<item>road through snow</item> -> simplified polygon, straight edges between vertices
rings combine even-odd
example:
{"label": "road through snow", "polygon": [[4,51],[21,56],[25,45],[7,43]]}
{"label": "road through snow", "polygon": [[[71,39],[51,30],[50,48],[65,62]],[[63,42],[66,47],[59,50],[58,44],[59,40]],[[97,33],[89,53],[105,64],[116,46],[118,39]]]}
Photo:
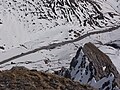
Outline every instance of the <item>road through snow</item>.
{"label": "road through snow", "polygon": [[117,28],[120,28],[120,25],[116,25],[118,26],[114,26],[110,28],[98,31],[90,32],[86,34],[84,34],[84,35],[77,38],[73,40],[65,41],[57,43],[50,44],[45,46],[40,47],[30,51],[23,53],[21,53],[21,54],[10,57],[7,59],[0,62],[0,66],[1,65],[8,62],[21,57],[34,53],[41,50],[46,50],[53,49],[57,47],[62,46],[67,44],[76,42],[85,38],[91,35],[104,33],[109,32],[111,32],[119,29]]}

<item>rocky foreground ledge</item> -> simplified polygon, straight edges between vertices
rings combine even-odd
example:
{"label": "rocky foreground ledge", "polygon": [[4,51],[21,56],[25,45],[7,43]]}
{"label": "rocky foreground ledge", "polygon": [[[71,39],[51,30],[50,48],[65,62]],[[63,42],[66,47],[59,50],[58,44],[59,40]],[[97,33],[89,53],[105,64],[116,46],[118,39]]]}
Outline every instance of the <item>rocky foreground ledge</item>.
{"label": "rocky foreground ledge", "polygon": [[0,71],[0,90],[96,90],[89,86],[85,85],[81,85],[80,83],[72,81],[72,80],[52,74],[48,73],[46,73],[34,70],[30,70],[24,67],[14,67],[10,70]]}

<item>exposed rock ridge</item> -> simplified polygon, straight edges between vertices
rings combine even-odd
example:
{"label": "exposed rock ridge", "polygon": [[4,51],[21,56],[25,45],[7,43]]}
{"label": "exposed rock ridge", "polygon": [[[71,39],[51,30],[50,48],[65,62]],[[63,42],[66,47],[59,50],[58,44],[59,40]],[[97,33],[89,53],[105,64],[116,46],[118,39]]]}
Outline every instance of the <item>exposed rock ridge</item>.
{"label": "exposed rock ridge", "polygon": [[119,90],[119,87],[118,89],[120,82],[120,75],[117,70],[116,68],[111,61],[109,57],[99,50],[96,46],[91,43],[87,43],[83,46],[85,47],[80,47],[77,52],[75,56],[72,60],[70,64],[70,68],[69,69],[65,69],[65,68],[61,70],[58,72],[57,73],[57,74],[70,78],[75,81],[78,81],[83,84],[88,84],[94,87],[99,89],[100,90]]}
{"label": "exposed rock ridge", "polygon": [[[117,81],[117,85],[118,83],[120,87],[120,75],[116,68],[108,56],[101,51],[94,45],[92,43],[88,43],[84,45],[83,50],[85,54],[89,59],[91,61],[95,64],[92,65],[95,67],[96,71],[97,72],[95,77],[97,78],[95,79],[99,79],[109,74],[110,72],[114,74]],[[103,69],[104,66],[105,69]]]}

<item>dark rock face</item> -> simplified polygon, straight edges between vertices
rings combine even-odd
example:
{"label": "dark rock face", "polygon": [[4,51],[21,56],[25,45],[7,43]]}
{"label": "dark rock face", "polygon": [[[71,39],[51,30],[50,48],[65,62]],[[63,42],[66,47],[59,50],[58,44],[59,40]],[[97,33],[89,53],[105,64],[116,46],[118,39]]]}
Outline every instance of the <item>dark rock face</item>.
{"label": "dark rock face", "polygon": [[72,80],[64,78],[65,77],[60,77],[56,75],[48,73],[40,72],[41,71],[30,70],[24,67],[14,67],[10,70],[2,71],[0,71],[0,90],[97,90],[91,87],[86,85],[87,86],[83,85],[79,85],[81,84],[77,82],[73,82]]}
{"label": "dark rock face", "polygon": [[[95,79],[99,79],[105,76],[111,74],[109,73],[113,73],[115,77],[115,80],[120,87],[120,75],[116,68],[108,56],[99,50],[96,46],[91,43],[88,43],[84,45],[83,50],[86,55],[88,55],[86,56],[90,58],[88,59],[94,63],[94,66],[97,72],[95,77],[97,78]],[[103,67],[105,67],[105,70],[103,70]]]}
{"label": "dark rock face", "polygon": [[70,68],[68,69],[64,69],[62,74],[58,73],[58,74],[62,76],[68,77],[66,76],[65,76],[66,72],[66,70],[68,74],[72,80],[77,81],[78,81],[83,84],[88,84],[92,86],[101,90],[119,90],[118,85],[119,87],[120,81],[119,82],[120,78],[120,74],[118,72],[116,68],[113,64],[109,57],[99,50],[96,46],[91,43],[86,43],[83,48],[81,46],[78,50],[75,56],[72,60],[70,64]]}
{"label": "dark rock face", "polygon": [[120,40],[116,40],[109,42],[103,45],[105,45],[110,46],[116,49],[120,49]]}

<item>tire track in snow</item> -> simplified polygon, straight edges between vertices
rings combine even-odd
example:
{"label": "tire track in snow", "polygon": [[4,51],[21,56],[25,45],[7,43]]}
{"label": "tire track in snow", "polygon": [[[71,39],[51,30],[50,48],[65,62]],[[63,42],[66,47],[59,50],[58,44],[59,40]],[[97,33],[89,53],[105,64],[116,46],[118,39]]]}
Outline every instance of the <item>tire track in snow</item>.
{"label": "tire track in snow", "polygon": [[13,56],[7,59],[0,62],[0,66],[1,65],[8,62],[21,57],[34,53],[41,50],[46,50],[53,49],[57,47],[65,45],[71,43],[76,42],[85,38],[91,35],[104,33],[114,31],[118,29],[119,27],[120,29],[120,25],[118,25],[113,27],[112,27],[108,29],[106,29],[99,31],[90,32],[86,34],[84,34],[84,35],[73,40],[65,41],[64,41],[57,43],[50,44],[46,46],[43,46],[39,48],[37,48],[33,50],[23,53],[19,54],[20,55]]}

